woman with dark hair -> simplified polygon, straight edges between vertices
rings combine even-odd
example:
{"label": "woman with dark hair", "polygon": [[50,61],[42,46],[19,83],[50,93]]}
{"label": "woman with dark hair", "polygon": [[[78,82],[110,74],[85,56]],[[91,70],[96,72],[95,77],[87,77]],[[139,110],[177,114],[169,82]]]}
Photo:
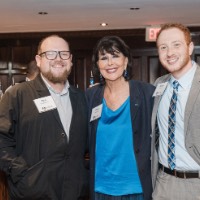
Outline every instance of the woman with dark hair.
{"label": "woman with dark hair", "polygon": [[116,36],[106,36],[99,41],[93,53],[93,75],[99,77],[99,84],[88,89],[86,93],[89,111],[89,147],[90,145],[91,197],[92,200],[150,200],[152,191],[150,163],[151,127],[151,117],[153,101],[152,95],[154,90],[154,86],[138,81],[130,80],[131,76],[132,58],[131,52],[129,48],[122,39]]}

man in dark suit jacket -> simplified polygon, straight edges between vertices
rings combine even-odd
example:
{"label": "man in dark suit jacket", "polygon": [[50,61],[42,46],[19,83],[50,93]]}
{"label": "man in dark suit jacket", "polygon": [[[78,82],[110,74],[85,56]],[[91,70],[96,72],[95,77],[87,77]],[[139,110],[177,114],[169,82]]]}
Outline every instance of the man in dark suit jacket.
{"label": "man in dark suit jacket", "polygon": [[[152,177],[154,190],[153,195],[154,200],[194,200],[199,199],[200,195],[200,145],[200,67],[196,62],[192,61],[190,57],[192,54],[194,47],[188,28],[181,24],[175,23],[163,24],[157,39],[157,44],[160,60],[164,68],[168,70],[171,73],[161,77],[156,81],[157,88],[155,93],[155,97],[152,118]],[[176,101],[176,110],[172,109],[175,114],[175,119],[173,116],[173,123],[169,124],[171,121],[170,117],[172,118],[169,111]],[[174,92],[173,85],[174,81],[179,83],[178,91]],[[176,93],[177,95],[177,101],[175,100],[171,101],[172,95]],[[173,138],[169,131],[174,130],[175,139],[171,140]],[[170,156],[171,150],[175,150],[173,160]],[[174,146],[170,146],[173,142]],[[171,124],[176,124],[172,126]]]}
{"label": "man in dark suit jacket", "polygon": [[10,199],[43,200],[82,200],[86,198],[88,187],[87,172],[84,165],[84,157],[86,149],[87,137],[87,113],[85,97],[83,92],[68,83],[67,78],[70,73],[72,65],[72,56],[70,52],[68,43],[62,38],[56,35],[52,35],[42,40],[38,48],[38,55],[36,55],[36,60],[41,73],[33,80],[18,84],[5,93],[0,103],[0,168],[7,174]]}

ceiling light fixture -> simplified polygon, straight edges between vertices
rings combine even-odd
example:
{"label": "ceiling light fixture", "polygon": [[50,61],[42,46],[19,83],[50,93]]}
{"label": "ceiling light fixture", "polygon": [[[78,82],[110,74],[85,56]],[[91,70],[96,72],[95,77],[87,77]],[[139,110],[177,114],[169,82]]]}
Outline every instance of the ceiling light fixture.
{"label": "ceiling light fixture", "polygon": [[42,11],[37,13],[40,15],[47,15],[49,13]]}
{"label": "ceiling light fixture", "polygon": [[108,25],[108,24],[104,22],[100,24],[103,28],[104,27]]}
{"label": "ceiling light fixture", "polygon": [[140,10],[140,8],[138,7],[131,7],[130,10]]}

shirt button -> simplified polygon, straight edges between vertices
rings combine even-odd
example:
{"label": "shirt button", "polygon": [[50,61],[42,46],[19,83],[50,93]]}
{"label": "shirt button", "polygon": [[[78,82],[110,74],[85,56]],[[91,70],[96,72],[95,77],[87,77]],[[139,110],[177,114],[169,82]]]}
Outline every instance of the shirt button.
{"label": "shirt button", "polygon": [[64,137],[65,137],[65,133],[61,133],[61,136]]}

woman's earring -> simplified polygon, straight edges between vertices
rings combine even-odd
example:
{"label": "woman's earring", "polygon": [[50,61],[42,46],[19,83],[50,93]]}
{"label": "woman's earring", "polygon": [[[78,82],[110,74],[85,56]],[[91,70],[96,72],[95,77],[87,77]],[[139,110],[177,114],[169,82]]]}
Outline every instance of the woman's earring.
{"label": "woman's earring", "polygon": [[128,72],[126,68],[123,73],[123,77],[127,80],[128,76]]}
{"label": "woman's earring", "polygon": [[99,77],[100,79],[101,84],[104,80],[102,74],[100,73]]}

